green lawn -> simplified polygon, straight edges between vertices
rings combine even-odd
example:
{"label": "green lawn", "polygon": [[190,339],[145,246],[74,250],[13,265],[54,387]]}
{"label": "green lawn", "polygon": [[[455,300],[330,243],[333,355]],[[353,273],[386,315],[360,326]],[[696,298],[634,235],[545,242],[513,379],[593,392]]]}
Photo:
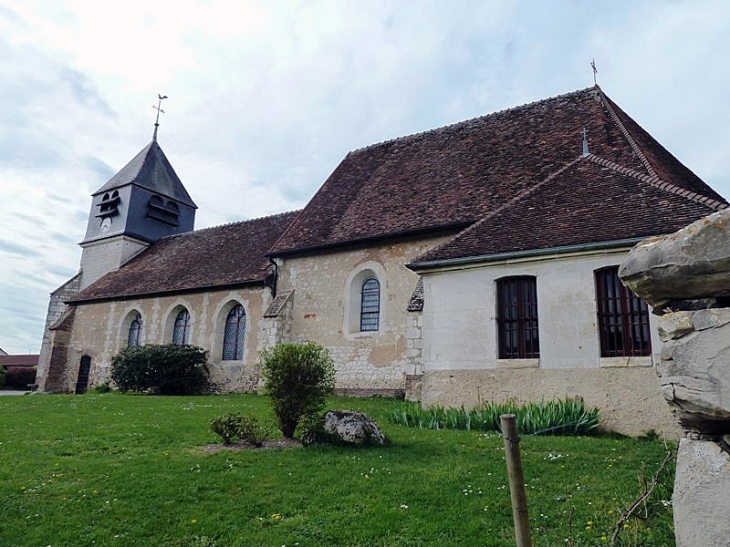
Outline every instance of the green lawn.
{"label": "green lawn", "polygon": [[[199,448],[218,439],[208,430],[212,418],[226,412],[250,412],[269,420],[268,399],[254,395],[163,397],[110,394],[103,395],[3,397],[0,406],[0,546],[235,546],[239,545],[294,546],[362,545],[367,546],[453,545],[514,546],[510,499],[501,437],[466,431],[422,431],[389,424],[384,418],[393,403],[387,400],[332,399],[327,407],[364,411],[377,419],[392,445],[380,449],[353,449],[328,447],[207,453]],[[638,477],[643,464],[651,475],[666,454],[662,443],[648,440],[525,436],[522,448],[533,538],[535,546],[568,546],[569,516],[573,507],[574,546],[608,545],[619,514],[640,495]],[[674,546],[668,488],[659,488],[647,508],[647,520],[631,519],[619,545]]]}

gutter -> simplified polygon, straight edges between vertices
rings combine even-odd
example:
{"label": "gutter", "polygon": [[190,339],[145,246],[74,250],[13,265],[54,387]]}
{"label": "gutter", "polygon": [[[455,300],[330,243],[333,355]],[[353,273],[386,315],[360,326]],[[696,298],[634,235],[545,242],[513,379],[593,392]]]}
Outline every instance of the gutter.
{"label": "gutter", "polygon": [[473,266],[480,264],[501,261],[506,261],[566,254],[632,247],[650,236],[632,238],[603,242],[560,246],[551,248],[514,251],[474,256],[419,262],[411,262],[405,266],[414,271],[420,271],[428,269]]}
{"label": "gutter", "polygon": [[268,287],[267,278],[228,283],[222,285],[202,286],[187,288],[175,289],[164,291],[156,291],[144,293],[131,294],[113,295],[98,297],[91,297],[80,299],[73,298],[63,303],[74,306],[79,305],[112,301],[117,300],[123,301],[130,300],[172,296],[182,294],[209,292],[220,290],[232,289],[238,287],[261,286]]}

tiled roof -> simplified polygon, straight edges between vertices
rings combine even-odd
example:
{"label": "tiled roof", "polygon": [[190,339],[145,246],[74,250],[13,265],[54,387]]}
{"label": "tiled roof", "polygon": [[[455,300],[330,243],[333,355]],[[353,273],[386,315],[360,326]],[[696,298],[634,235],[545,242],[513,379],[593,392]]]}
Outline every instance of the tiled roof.
{"label": "tiled roof", "polygon": [[[418,134],[373,145],[348,154],[273,248],[271,255],[284,255],[301,251],[414,233],[445,227],[465,227],[490,214],[581,156],[585,128],[591,153],[647,177],[656,176],[679,187],[716,199],[722,199],[669,153],[608,99],[597,86]],[[601,198],[593,195],[594,204]]]}
{"label": "tiled roof", "polygon": [[125,166],[93,195],[100,194],[130,184],[135,184],[157,193],[174,199],[181,203],[194,207],[195,205],[158,143],[153,140],[143,149]]}
{"label": "tiled roof", "polygon": [[414,290],[411,296],[407,307],[407,311],[412,312],[419,311],[423,311],[424,299],[423,278],[419,277],[418,281]]}
{"label": "tiled roof", "polygon": [[727,205],[723,203],[659,181],[654,177],[623,168],[593,155],[578,159],[572,164],[448,241],[417,258],[411,266],[417,269],[440,261],[560,247],[626,240],[670,233]]}
{"label": "tiled roof", "polygon": [[297,211],[190,232],[161,239],[117,270],[109,273],[76,295],[70,303],[107,299],[125,298],[175,292],[215,288],[265,282],[273,273],[273,266],[265,254],[297,214]]}
{"label": "tiled roof", "polygon": [[37,366],[40,356],[37,354],[24,354],[22,355],[0,355],[0,366],[7,367],[12,367],[16,366],[25,367],[30,367]]}

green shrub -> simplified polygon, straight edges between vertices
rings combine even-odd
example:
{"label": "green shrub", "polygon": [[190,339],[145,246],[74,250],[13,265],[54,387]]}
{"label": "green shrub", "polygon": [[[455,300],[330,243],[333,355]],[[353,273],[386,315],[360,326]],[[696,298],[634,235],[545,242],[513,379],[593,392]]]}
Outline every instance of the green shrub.
{"label": "green shrub", "polygon": [[0,387],[1,389],[4,385],[5,378],[6,374],[5,368],[2,366],[0,366]]}
{"label": "green shrub", "polygon": [[501,414],[516,414],[519,432],[523,434],[582,435],[591,433],[599,426],[600,414],[597,408],[588,409],[581,398],[526,403],[518,406],[514,402],[500,403],[486,403],[482,406],[474,409],[434,407],[423,409],[420,403],[408,402],[396,403],[388,417],[392,423],[422,429],[451,429],[489,431],[500,431],[501,427],[500,418]]}
{"label": "green shrub", "polygon": [[328,351],[323,347],[312,342],[299,344],[280,344],[262,352],[260,364],[265,384],[265,390],[271,399],[278,426],[285,438],[292,438],[302,416],[319,413],[324,407],[327,395],[334,391],[334,365]]}
{"label": "green shrub", "polygon": [[263,427],[259,422],[257,417],[250,415],[242,415],[240,419],[238,430],[238,435],[240,440],[248,443],[254,446],[260,447],[265,440],[268,439],[271,433],[270,429]]}
{"label": "green shrub", "polygon": [[210,425],[211,431],[220,437],[224,445],[231,445],[235,437],[254,446],[260,447],[263,443],[270,435],[271,431],[260,424],[257,417],[250,415],[242,415],[239,413],[228,413],[213,420]]}
{"label": "green shrub", "polygon": [[315,444],[328,443],[330,439],[328,434],[324,431],[324,415],[320,413],[310,413],[303,416],[300,420],[298,427],[299,437],[303,445],[307,446]]}
{"label": "green shrub", "polygon": [[221,437],[223,444],[228,445],[232,444],[233,439],[238,437],[242,417],[240,414],[228,413],[213,420],[210,425],[212,432]]}
{"label": "green shrub", "polygon": [[112,359],[112,379],[121,391],[149,392],[155,394],[170,395],[194,394],[204,392],[208,385],[207,353],[201,348],[188,345],[153,345],[126,347]]}
{"label": "green shrub", "polygon": [[12,389],[26,390],[29,384],[34,384],[36,377],[36,367],[31,367],[9,366],[5,372],[4,381],[4,387]]}
{"label": "green shrub", "polygon": [[96,386],[89,391],[92,393],[99,394],[103,394],[108,393],[112,391],[112,389],[109,383],[105,382]]}

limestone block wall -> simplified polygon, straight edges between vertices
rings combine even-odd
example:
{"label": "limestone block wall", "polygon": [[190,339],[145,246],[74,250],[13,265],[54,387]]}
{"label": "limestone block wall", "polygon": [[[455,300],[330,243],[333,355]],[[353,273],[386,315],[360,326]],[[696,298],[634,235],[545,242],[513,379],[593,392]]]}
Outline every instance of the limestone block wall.
{"label": "limestone block wall", "polygon": [[[277,259],[279,270],[278,290],[294,290],[292,317],[292,341],[313,341],[323,345],[329,349],[335,362],[337,387],[351,393],[361,390],[403,390],[405,374],[411,374],[407,354],[409,318],[408,303],[419,276],[404,266],[431,247],[444,241],[446,237],[431,237],[321,253],[316,255]],[[373,332],[359,332],[359,288],[363,280],[363,272],[377,277],[381,288],[380,329]]]}
{"label": "limestone block wall", "polygon": [[51,293],[48,306],[40,355],[38,368],[36,376],[36,381],[38,385],[38,389],[42,391],[46,389],[46,380],[50,366],[54,335],[50,327],[56,323],[67,310],[65,302],[78,293],[81,279],[81,274],[79,273]]}
{"label": "limestone block wall", "polygon": [[[162,344],[171,343],[175,316],[184,307],[189,311],[191,319],[190,344],[202,347],[208,351],[212,382],[215,390],[226,392],[244,392],[256,390],[259,386],[258,353],[262,348],[261,319],[271,300],[270,289],[263,287],[256,287],[169,296],[84,304],[76,306],[73,331],[68,347],[67,368],[68,372],[64,391],[71,391],[75,384],[80,360],[83,355],[89,355],[92,360],[90,387],[109,381],[111,360],[118,351],[126,346],[129,326],[136,313],[140,313],[143,320],[141,344]],[[247,318],[243,357],[240,361],[222,361],[224,323],[228,313],[235,304],[243,305]]]}
{"label": "limestone block wall", "polygon": [[[655,327],[656,318],[651,315],[652,357],[601,358],[598,331],[594,271],[603,267],[619,265],[628,253],[628,249],[519,259],[479,265],[464,269],[424,273],[423,350],[424,375],[422,401],[427,405],[437,404],[474,406],[486,400],[538,400],[542,398],[582,396],[589,404],[600,406],[606,427],[628,434],[637,434],[651,429],[676,437],[679,431],[669,411],[655,404],[661,397],[655,366],[661,346]],[[540,359],[499,359],[496,316],[496,280],[502,277],[520,275],[536,276],[540,346]]]}

